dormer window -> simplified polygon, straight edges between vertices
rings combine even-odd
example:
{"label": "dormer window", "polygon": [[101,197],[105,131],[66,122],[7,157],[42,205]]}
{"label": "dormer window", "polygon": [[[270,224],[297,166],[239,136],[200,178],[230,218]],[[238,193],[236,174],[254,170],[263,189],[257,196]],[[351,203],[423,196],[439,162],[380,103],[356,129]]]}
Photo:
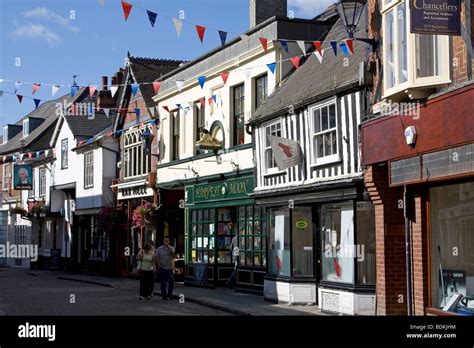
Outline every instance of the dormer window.
{"label": "dormer window", "polygon": [[4,126],[3,129],[3,142],[4,144],[8,142],[8,126]]}
{"label": "dormer window", "polygon": [[29,119],[27,118],[23,120],[23,137],[27,137],[29,134]]}

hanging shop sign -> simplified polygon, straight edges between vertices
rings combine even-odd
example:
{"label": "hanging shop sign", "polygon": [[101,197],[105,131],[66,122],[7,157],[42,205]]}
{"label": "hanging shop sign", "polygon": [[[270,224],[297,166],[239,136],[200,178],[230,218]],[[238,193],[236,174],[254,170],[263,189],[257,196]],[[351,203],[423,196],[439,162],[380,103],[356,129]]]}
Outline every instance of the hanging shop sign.
{"label": "hanging shop sign", "polygon": [[118,200],[130,199],[144,197],[153,196],[153,189],[149,186],[145,184],[140,185],[124,187],[119,187],[118,190]]}
{"label": "hanging shop sign", "polygon": [[460,0],[410,0],[411,22],[411,33],[424,34],[442,35],[461,36],[461,4]]}
{"label": "hanging shop sign", "polygon": [[213,201],[247,198],[254,188],[254,184],[253,177],[245,177],[247,178],[230,179],[226,181],[202,184],[186,187],[186,202],[187,204],[208,202]]}
{"label": "hanging shop sign", "polygon": [[30,165],[15,165],[14,168],[14,189],[17,190],[31,190],[32,188],[32,166]]}

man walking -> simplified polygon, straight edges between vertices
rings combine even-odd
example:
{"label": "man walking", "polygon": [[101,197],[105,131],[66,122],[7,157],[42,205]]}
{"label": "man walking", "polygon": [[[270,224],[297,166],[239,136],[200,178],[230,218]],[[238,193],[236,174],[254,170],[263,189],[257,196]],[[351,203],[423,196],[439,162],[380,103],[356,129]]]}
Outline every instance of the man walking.
{"label": "man walking", "polygon": [[[171,246],[169,238],[164,238],[163,243],[156,251],[156,257],[158,265],[159,271],[159,277],[161,285],[161,293],[164,300],[168,299],[172,299],[172,295],[174,284],[174,263],[175,247]],[[166,283],[168,283],[168,290],[166,293]]]}

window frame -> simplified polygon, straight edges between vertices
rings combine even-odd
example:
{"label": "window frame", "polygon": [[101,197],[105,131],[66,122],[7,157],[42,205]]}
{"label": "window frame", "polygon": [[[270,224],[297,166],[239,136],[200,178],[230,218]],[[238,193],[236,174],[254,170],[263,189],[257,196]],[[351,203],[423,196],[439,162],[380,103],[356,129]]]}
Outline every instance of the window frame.
{"label": "window frame", "polygon": [[[121,176],[125,179],[133,179],[146,177],[151,169],[151,156],[145,154],[146,149],[145,146],[145,142],[141,136],[147,126],[151,133],[153,132],[152,127],[148,122],[143,128],[139,128],[139,126],[135,126],[130,128],[124,132],[122,156],[123,160],[122,171]],[[139,157],[141,163],[135,163]]]}
{"label": "window frame", "polygon": [[[170,145],[171,143],[170,150],[170,161],[176,161],[180,159],[180,144],[181,140],[180,136],[181,124],[181,117],[179,108],[174,110],[171,110],[169,115],[170,119]],[[178,132],[176,135],[175,133],[176,121],[178,124]],[[176,112],[176,117],[175,115]]]}
{"label": "window frame", "polygon": [[[46,196],[47,183],[46,180],[46,170],[48,170],[44,167],[40,167],[39,170],[39,181],[38,179],[39,187],[39,197],[41,197],[41,198]],[[44,176],[43,174],[44,172]]]}
{"label": "window frame", "polygon": [[[200,100],[194,102],[194,120],[195,124],[194,125],[195,141],[193,146],[194,150],[194,154],[197,155],[202,154],[206,152],[206,150],[201,150],[196,148],[195,143],[199,141],[200,139],[200,131],[201,129],[205,129],[206,115],[206,103],[203,104],[205,105],[201,105],[201,99],[198,99]],[[201,123],[202,120],[202,125]]]}
{"label": "window frame", "polygon": [[10,187],[10,182],[9,180],[11,177],[10,163],[5,163],[4,162],[3,167],[2,180],[3,178],[2,185],[2,191],[8,191]]}
{"label": "window frame", "polygon": [[[232,87],[232,115],[233,133],[233,137],[232,142],[233,146],[236,146],[245,144],[245,84],[246,83],[242,82],[238,84],[233,86]],[[236,110],[237,103],[236,102],[236,90],[242,88],[242,93],[239,99],[239,102],[242,103],[242,107],[241,114],[237,115]],[[243,144],[238,143],[238,135],[239,129],[243,129]],[[243,118],[243,123],[242,127],[238,127],[237,116],[241,117]]]}
{"label": "window frame", "polygon": [[85,152],[84,155],[84,189],[89,189],[94,187],[94,152],[92,149],[91,151]]}
{"label": "window frame", "polygon": [[[440,64],[439,62],[440,71],[439,75],[426,77],[416,77],[416,59],[420,55],[416,54],[417,50],[416,40],[418,34],[413,34],[410,27],[411,17],[409,2],[405,0],[393,0],[388,3],[382,5],[381,13],[382,17],[382,30],[385,30],[387,23],[387,16],[391,11],[395,11],[394,16],[393,43],[393,49],[395,77],[395,83],[393,87],[388,87],[389,68],[388,61],[388,40],[383,40],[383,94],[382,99],[386,99],[391,96],[395,95],[410,89],[420,88],[447,84],[451,83],[450,77],[449,60],[450,51],[449,36],[445,35],[436,35],[441,38],[439,40]],[[399,70],[400,66],[399,57],[400,57],[399,38],[398,17],[396,11],[396,7],[402,4],[405,6],[406,20],[405,26],[407,37],[407,81],[399,84]]]}
{"label": "window frame", "polygon": [[[264,104],[268,97],[268,73],[266,73],[261,75],[257,76],[253,79],[254,95],[254,101],[253,99],[254,105],[254,110],[257,110],[260,106]],[[260,105],[258,102],[258,83],[261,79],[265,79],[266,83],[264,84],[265,88],[264,93],[264,98]]]}
{"label": "window frame", "polygon": [[[311,167],[319,166],[339,162],[341,159],[339,143],[339,132],[338,111],[338,107],[337,98],[333,98],[322,103],[316,104],[310,107],[308,115],[310,119],[310,131],[311,161]],[[327,133],[336,131],[336,154],[331,155],[318,158],[317,156],[317,152],[315,151],[314,142],[315,137]],[[323,131],[316,132],[314,112],[317,110],[320,110],[324,108],[328,108],[332,105],[336,106],[335,107],[335,114],[336,126],[332,128],[329,128]],[[329,112],[328,114],[328,124],[330,127]],[[319,119],[321,123],[321,118],[319,118]]]}
{"label": "window frame", "polygon": [[283,122],[282,118],[278,118],[270,121],[262,125],[263,132],[262,133],[262,156],[263,164],[263,175],[268,176],[285,173],[285,171],[279,171],[277,166],[272,167],[268,168],[266,158],[267,160],[267,151],[272,151],[272,158],[273,156],[273,152],[271,148],[271,145],[267,146],[267,128],[270,128],[279,124],[280,128],[281,137],[283,137]]}
{"label": "window frame", "polygon": [[[66,138],[61,140],[61,170],[68,169],[68,153],[69,149],[68,144],[68,138]],[[66,144],[65,152],[64,150],[64,144]]]}

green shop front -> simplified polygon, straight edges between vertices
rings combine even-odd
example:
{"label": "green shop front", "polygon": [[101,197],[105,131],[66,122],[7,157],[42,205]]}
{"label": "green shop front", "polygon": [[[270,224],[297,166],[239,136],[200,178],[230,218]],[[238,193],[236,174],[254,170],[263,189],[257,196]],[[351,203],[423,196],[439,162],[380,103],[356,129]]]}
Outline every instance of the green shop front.
{"label": "green shop front", "polygon": [[[237,260],[236,275],[236,290],[251,292],[262,293],[266,271],[266,235],[265,216],[263,208],[256,206],[254,200],[249,197],[254,187],[254,179],[251,175],[232,178],[225,180],[209,182],[186,186],[185,202],[186,216],[185,242],[186,246],[186,284],[212,287],[225,286],[234,271],[234,261]],[[234,235],[237,234],[237,245],[231,245]]]}

